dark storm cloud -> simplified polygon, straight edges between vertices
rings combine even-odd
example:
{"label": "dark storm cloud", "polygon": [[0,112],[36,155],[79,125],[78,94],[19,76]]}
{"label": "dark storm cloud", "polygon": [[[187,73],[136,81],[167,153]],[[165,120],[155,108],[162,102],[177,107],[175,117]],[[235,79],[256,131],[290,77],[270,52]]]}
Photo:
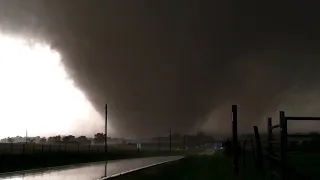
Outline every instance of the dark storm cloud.
{"label": "dark storm cloud", "polygon": [[[110,106],[110,118],[112,126],[122,135],[166,134],[170,127],[175,131],[189,132],[204,126],[205,131],[228,132],[230,128],[230,105],[236,103],[240,105],[240,131],[251,130],[252,124],[261,124],[262,119],[281,109],[289,110],[298,109],[302,113],[312,113],[317,111],[307,111],[304,105],[310,105],[310,101],[301,102],[306,94],[317,98],[316,91],[318,87],[319,48],[318,23],[315,5],[289,4],[274,3],[270,0],[269,3],[214,1],[107,1],[16,1],[1,1],[1,26],[7,31],[19,33],[23,32],[46,40],[63,54],[64,60],[76,82],[83,89],[99,111],[103,112],[104,103],[108,102]],[[300,102],[300,106],[290,106],[295,102]]]}

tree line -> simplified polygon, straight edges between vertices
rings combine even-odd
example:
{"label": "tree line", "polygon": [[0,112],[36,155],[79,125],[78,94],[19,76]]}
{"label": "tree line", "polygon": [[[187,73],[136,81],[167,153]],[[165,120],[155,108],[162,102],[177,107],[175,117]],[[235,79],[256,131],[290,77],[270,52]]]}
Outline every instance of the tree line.
{"label": "tree line", "polygon": [[[73,135],[67,135],[65,136],[59,135],[47,137],[39,137],[41,136],[33,137],[23,137],[19,136],[13,137],[8,137],[0,140],[1,142],[10,143],[39,143],[43,144],[48,143],[79,143],[90,144],[93,142],[97,143],[101,143],[105,141],[105,134],[103,133],[96,133],[92,139],[92,137],[82,136],[84,135],[80,136],[77,137]],[[111,139],[109,136],[108,139]]]}

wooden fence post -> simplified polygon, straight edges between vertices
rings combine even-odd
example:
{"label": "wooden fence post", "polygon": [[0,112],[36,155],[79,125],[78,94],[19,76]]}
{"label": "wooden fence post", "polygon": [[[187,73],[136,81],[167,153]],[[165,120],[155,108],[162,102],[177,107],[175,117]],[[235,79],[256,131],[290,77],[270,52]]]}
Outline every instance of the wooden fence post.
{"label": "wooden fence post", "polygon": [[186,151],[186,136],[184,134],[183,139],[183,150]]}
{"label": "wooden fence post", "polygon": [[105,108],[105,137],[104,152],[107,153],[108,151],[108,144],[107,139],[108,141],[107,133],[108,135],[107,131],[108,127],[107,129],[108,123],[108,107],[106,103]]}
{"label": "wooden fence post", "polygon": [[268,125],[267,123],[268,127],[267,125],[268,139],[268,147],[271,152],[272,146],[272,119],[270,118],[268,118],[268,123],[267,121]]}
{"label": "wooden fence post", "polygon": [[272,171],[273,169],[273,161],[272,163],[273,159],[270,156],[273,155],[272,142],[273,139],[272,130],[273,132],[272,127],[272,118],[268,118],[267,126],[268,138],[268,158],[269,156],[268,160],[268,172]]}
{"label": "wooden fence post", "polygon": [[255,159],[256,155],[255,150],[254,140],[252,139],[251,138],[252,149],[253,157],[255,164],[256,162],[256,157]]}
{"label": "wooden fence post", "polygon": [[246,148],[247,140],[245,140],[243,146],[243,152],[242,150],[243,154],[243,164],[245,168],[246,166]]}
{"label": "wooden fence post", "polygon": [[284,111],[280,111],[279,115],[280,123],[280,127],[281,143],[281,167],[282,171],[281,176],[282,180],[287,180],[286,173],[286,126],[285,117],[285,113]]}
{"label": "wooden fence post", "polygon": [[171,132],[171,128],[170,130],[169,134],[170,132],[169,137],[169,149],[171,152],[172,146],[172,139],[171,135],[172,137]]}
{"label": "wooden fence post", "polygon": [[239,154],[238,139],[237,122],[237,107],[236,105],[232,105],[232,125],[233,147],[233,160],[234,176],[237,177],[238,177],[239,171],[239,162],[238,158]]}
{"label": "wooden fence post", "polygon": [[264,172],[263,156],[262,152],[262,148],[261,141],[259,133],[258,128],[257,126],[253,126],[254,130],[255,137],[257,148],[257,161],[258,169],[263,177],[265,175]]}

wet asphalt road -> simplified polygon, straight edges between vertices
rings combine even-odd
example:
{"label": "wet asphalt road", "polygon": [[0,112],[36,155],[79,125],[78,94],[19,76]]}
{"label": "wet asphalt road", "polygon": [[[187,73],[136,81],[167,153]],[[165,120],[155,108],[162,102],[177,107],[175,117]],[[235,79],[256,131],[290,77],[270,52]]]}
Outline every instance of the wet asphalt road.
{"label": "wet asphalt road", "polygon": [[108,161],[106,166],[106,162],[90,163],[81,165],[67,166],[60,167],[47,169],[43,170],[25,171],[25,172],[12,173],[0,175],[0,179],[7,180],[68,180],[94,180],[112,176],[125,172],[159,163],[176,160],[182,158],[181,156],[171,156],[167,157],[158,157],[140,158],[130,159],[116,160]]}

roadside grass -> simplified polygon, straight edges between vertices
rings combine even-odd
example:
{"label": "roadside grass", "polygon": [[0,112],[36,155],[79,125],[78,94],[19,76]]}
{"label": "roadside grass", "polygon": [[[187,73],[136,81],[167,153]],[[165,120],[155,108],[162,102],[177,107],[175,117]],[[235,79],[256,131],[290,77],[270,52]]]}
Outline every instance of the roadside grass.
{"label": "roadside grass", "polygon": [[[153,167],[119,176],[114,178],[114,180],[164,180],[162,179],[171,180],[192,180],[196,179],[203,180],[212,180],[210,179],[219,180],[230,180],[234,179],[233,176],[232,161],[232,157],[228,157],[218,151],[216,154],[208,156],[209,155],[203,155],[189,156],[180,160]],[[253,162],[246,162],[246,167],[240,166],[240,179],[253,180],[257,180],[258,178],[254,166]]]}
{"label": "roadside grass", "polygon": [[295,154],[290,154],[288,157],[288,162],[291,166],[296,172],[302,174],[300,175],[304,177],[304,179],[319,179],[320,173],[320,153],[299,153]]}

